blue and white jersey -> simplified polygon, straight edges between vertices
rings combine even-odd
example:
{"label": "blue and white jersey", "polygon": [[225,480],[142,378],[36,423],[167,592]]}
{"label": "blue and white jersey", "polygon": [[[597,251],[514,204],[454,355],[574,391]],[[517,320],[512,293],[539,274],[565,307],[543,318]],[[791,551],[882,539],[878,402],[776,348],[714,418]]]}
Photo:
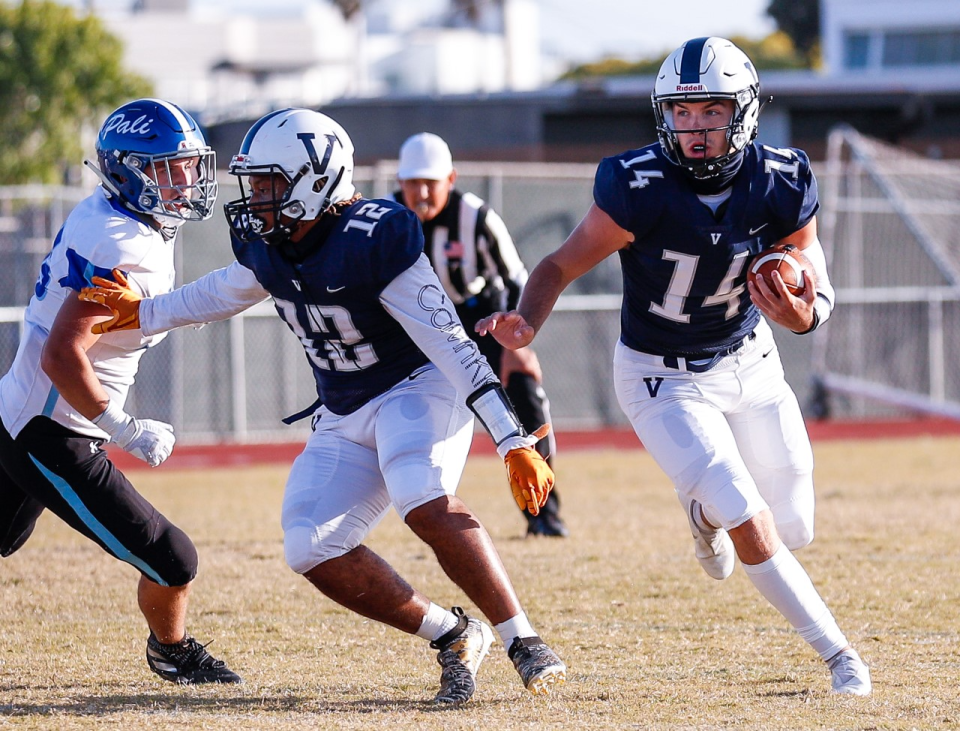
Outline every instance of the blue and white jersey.
{"label": "blue and white jersey", "polygon": [[[134,289],[146,296],[169,292],[175,283],[174,239],[166,240],[161,233],[109,198],[99,188],[76,206],[55,238],[51,251],[42,263],[33,294],[25,312],[23,335],[12,368],[0,381],[0,416],[9,433],[14,436],[35,416],[44,415],[78,433],[98,438],[108,437],[64,400],[40,367],[40,356],[62,303],[90,284],[93,276],[111,277],[112,268],[123,270]],[[103,335],[86,353],[100,382],[112,401],[122,405],[135,378],[143,351],[162,340],[164,335],[146,336],[136,330]]]}
{"label": "blue and white jersey", "polygon": [[301,342],[315,377],[319,399],[328,410],[341,415],[352,413],[432,361],[465,397],[496,377],[463,328],[448,297],[423,252],[423,236],[417,217],[402,205],[388,200],[359,200],[334,215],[324,216],[300,243],[305,255],[291,259],[281,248],[259,240],[248,243],[232,239],[237,262],[163,296],[141,303],[140,316],[143,332],[157,332],[189,324],[225,319],[271,295],[278,313]]}
{"label": "blue and white jersey", "polygon": [[617,225],[634,235],[634,241],[620,252],[625,296],[621,311],[621,341],[634,350],[661,355],[711,355],[733,346],[755,329],[761,314],[751,302],[746,287],[747,264],[760,250],[805,226],[815,215],[819,207],[816,181],[805,153],[796,149],[776,149],[755,143],[745,148],[742,166],[734,180],[729,199],[719,207],[717,215],[699,199],[683,172],[664,157],[659,143],[604,159],[596,171],[594,201]]}

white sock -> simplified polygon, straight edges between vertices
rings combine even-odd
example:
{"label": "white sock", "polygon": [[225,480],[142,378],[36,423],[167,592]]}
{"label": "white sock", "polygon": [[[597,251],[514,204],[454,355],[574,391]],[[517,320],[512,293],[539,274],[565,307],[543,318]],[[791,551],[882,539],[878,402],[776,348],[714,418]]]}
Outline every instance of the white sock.
{"label": "white sock", "polygon": [[743,565],[745,572],[759,591],[791,624],[824,660],[831,658],[848,645],[847,641],[804,569],[785,545],[781,545],[770,559],[758,565]]}
{"label": "white sock", "polygon": [[420,627],[415,634],[420,637],[432,641],[442,636],[458,625],[460,619],[450,611],[432,602],[431,603],[424,617]]}
{"label": "white sock", "polygon": [[499,624],[495,625],[494,629],[497,631],[505,648],[509,648],[514,638],[519,637],[533,637],[538,635],[529,621],[525,612],[521,613]]}

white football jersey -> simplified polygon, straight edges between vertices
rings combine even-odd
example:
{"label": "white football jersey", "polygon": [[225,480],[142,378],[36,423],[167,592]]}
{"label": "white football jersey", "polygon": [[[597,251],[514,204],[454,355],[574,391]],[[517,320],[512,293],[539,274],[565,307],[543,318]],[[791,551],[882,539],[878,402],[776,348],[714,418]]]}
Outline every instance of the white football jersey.
{"label": "white football jersey", "polygon": [[[34,416],[43,415],[80,434],[100,438],[108,437],[62,398],[40,366],[40,356],[54,321],[65,298],[72,297],[95,276],[110,277],[112,269],[117,268],[124,272],[133,288],[148,297],[170,291],[174,284],[174,238],[166,241],[162,234],[110,199],[100,187],[72,211],[57,236],[50,252],[43,262],[33,295],[25,312],[23,334],[12,369],[0,380],[0,419],[14,438]],[[143,336],[140,329],[104,335],[86,352],[97,377],[113,402],[123,405],[137,372],[139,361],[145,350],[161,341],[165,335]]]}

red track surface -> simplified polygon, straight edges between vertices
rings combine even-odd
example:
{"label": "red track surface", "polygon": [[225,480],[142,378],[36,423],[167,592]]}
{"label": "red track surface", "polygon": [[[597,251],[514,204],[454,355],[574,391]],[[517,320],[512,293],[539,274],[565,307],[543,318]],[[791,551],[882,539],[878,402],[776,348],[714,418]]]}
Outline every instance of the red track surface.
{"label": "red track surface", "polygon": [[[292,443],[243,444],[228,443],[207,445],[178,446],[170,458],[163,464],[164,469],[182,469],[224,467],[240,467],[258,464],[281,463],[290,464],[302,449],[302,442]],[[943,419],[919,419],[894,421],[836,421],[808,422],[808,430],[813,441],[852,439],[899,438],[922,436],[960,435],[960,422]],[[608,449],[641,449],[642,445],[630,429],[604,429],[589,431],[562,431],[557,434],[558,451]],[[146,464],[117,449],[110,448],[111,457],[118,467],[124,470],[147,468]],[[472,454],[495,454],[492,443],[479,433],[473,443]]]}

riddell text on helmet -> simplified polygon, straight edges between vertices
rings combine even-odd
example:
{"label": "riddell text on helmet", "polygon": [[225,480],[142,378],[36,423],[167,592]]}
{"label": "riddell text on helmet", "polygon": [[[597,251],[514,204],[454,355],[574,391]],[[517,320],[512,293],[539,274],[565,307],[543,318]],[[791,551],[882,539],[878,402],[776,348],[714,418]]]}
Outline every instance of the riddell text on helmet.
{"label": "riddell text on helmet", "polygon": [[701,84],[695,84],[691,85],[679,85],[675,88],[679,92],[683,92],[704,91],[705,87]]}

